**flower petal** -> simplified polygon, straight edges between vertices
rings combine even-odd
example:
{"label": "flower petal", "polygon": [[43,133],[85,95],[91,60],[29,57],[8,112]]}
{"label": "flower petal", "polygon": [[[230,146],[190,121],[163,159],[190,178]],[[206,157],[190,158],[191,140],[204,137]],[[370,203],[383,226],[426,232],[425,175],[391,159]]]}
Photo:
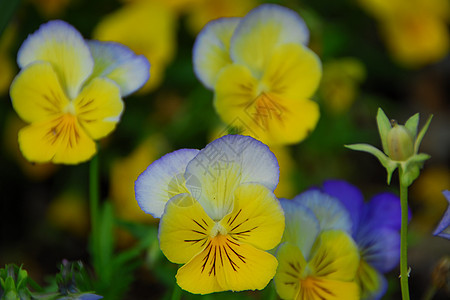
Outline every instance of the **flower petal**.
{"label": "flower petal", "polygon": [[374,228],[366,227],[361,229],[355,237],[356,242],[360,251],[361,257],[364,260],[379,271],[385,273],[390,271],[399,264],[400,256],[400,235],[398,231],[383,227],[376,227]]}
{"label": "flower petal", "polygon": [[288,242],[284,242],[279,248],[276,255],[279,263],[274,280],[275,287],[278,294],[282,299],[296,299],[299,292],[302,275],[306,267],[306,262],[304,257],[299,248]]}
{"label": "flower petal", "polygon": [[351,233],[352,225],[350,217],[344,206],[335,198],[316,190],[310,190],[296,196],[293,200],[309,208],[315,215],[319,222],[321,231],[333,229],[341,230]]}
{"label": "flower petal", "polygon": [[360,190],[355,186],[343,180],[328,180],[323,183],[323,192],[338,199],[345,207],[349,213],[352,220],[353,228],[353,232],[359,228],[361,219],[363,217],[364,207],[364,197]]}
{"label": "flower petal", "polygon": [[362,259],[361,259],[360,263],[355,280],[358,285],[360,289],[360,295],[361,299],[370,299],[375,300],[379,299],[383,296],[386,291],[387,287],[387,282],[383,275],[381,274],[369,264]]}
{"label": "flower petal", "polygon": [[193,47],[193,59],[194,71],[197,77],[207,88],[211,89],[213,88],[220,70],[227,65],[232,63],[229,53],[229,46],[232,34],[242,18],[222,18],[209,22],[198,35]]}
{"label": "flower petal", "polygon": [[[273,191],[278,183],[279,173],[278,164],[276,158],[266,145],[248,136],[232,135],[227,135],[212,142],[199,152],[195,158],[190,161],[186,168],[186,173],[191,174],[197,178],[202,185],[202,192],[200,197],[196,198],[201,204],[212,219],[218,221],[233,210],[233,203],[234,189],[242,183],[252,182],[261,184]],[[194,188],[188,186],[188,190],[194,194]]]}
{"label": "flower petal", "polygon": [[70,103],[61,87],[57,74],[48,62],[36,62],[29,65],[18,74],[11,85],[10,94],[13,107],[21,118],[27,122],[38,122],[52,119],[61,114],[63,109]]}
{"label": "flower petal", "polygon": [[248,66],[255,75],[260,75],[267,62],[272,55],[274,49],[283,44],[291,43],[300,44],[306,44],[309,38],[309,32],[304,22],[297,13],[287,8],[281,6],[270,4],[263,4],[249,12],[241,21],[235,31],[231,40],[230,49],[230,54],[234,62]]}
{"label": "flower petal", "polygon": [[90,159],[96,153],[96,147],[94,142],[87,135],[81,127],[74,116],[68,114],[62,115],[52,120],[34,123],[22,129],[19,133],[18,137],[20,148],[23,154],[29,161],[36,162],[48,162],[70,164],[76,164]]}
{"label": "flower petal", "polygon": [[262,289],[267,285],[274,275],[278,264],[276,258],[270,254],[255,248],[253,246],[232,241],[226,236],[219,235],[211,241],[207,248],[197,255],[190,261],[178,270],[176,277],[178,285],[182,288],[192,293],[205,294],[221,291],[229,290],[236,291]]}
{"label": "flower petal", "polygon": [[208,244],[211,240],[210,236],[210,232],[214,225],[214,223],[204,211],[200,204],[189,194],[179,194],[171,199],[167,204],[163,215],[162,215],[159,227],[159,235],[160,247],[165,256],[172,262],[182,264],[187,262],[200,252],[205,249]]}
{"label": "flower petal", "polygon": [[313,212],[308,208],[297,202],[286,199],[280,199],[280,202],[283,208],[285,215],[285,231],[281,242],[288,242],[298,247],[301,251],[306,259],[308,259],[312,247],[319,233],[320,229],[319,222]]}
{"label": "flower petal", "polygon": [[[188,162],[192,160],[199,151],[195,149],[181,149],[165,155],[151,164],[137,179],[135,183],[135,197],[141,209],[156,218],[160,218],[164,211],[164,207],[169,199],[178,194],[189,192],[186,188],[184,175]],[[200,183],[195,177],[191,177],[192,182],[191,184],[201,189]]]}
{"label": "flower petal", "polygon": [[359,290],[358,285],[354,282],[347,282],[339,280],[333,280],[321,278],[308,278],[309,282],[305,283],[305,285],[301,288],[298,299],[306,300],[313,299],[339,300],[343,299],[350,300],[357,300],[361,299],[359,295]]}
{"label": "flower petal", "polygon": [[67,93],[68,97],[72,99],[76,97],[81,86],[91,73],[93,69],[94,62],[92,58],[87,44],[79,32],[73,27],[67,23],[59,20],[54,20],[40,26],[39,30],[29,36],[22,45],[18,53],[18,65],[22,68],[35,61],[46,61],[51,63],[61,81],[61,84]]}
{"label": "flower petal", "polygon": [[284,214],[280,204],[274,194],[263,185],[249,183],[240,185],[235,189],[234,206],[233,212],[223,218],[220,223],[227,231],[229,236],[239,242],[250,244],[259,249],[265,250],[269,250],[277,246],[281,239],[285,227]]}
{"label": "flower petal", "polygon": [[121,96],[126,96],[138,90],[146,83],[150,76],[150,64],[145,56],[136,54],[128,48],[119,43],[111,42],[102,42],[93,40],[88,42],[88,44],[94,60],[94,69],[91,78],[100,77],[105,77],[111,79],[119,85],[121,93]]}
{"label": "flower petal", "polygon": [[270,92],[282,98],[294,99],[297,100],[306,99],[312,96],[317,89],[322,75],[321,61],[315,53],[303,45],[293,44],[287,44],[279,47],[273,51],[273,53],[264,69],[264,74],[262,78],[262,84],[268,88]]}
{"label": "flower petal", "polygon": [[435,235],[440,236],[444,238],[450,239],[450,190],[446,190],[442,192],[449,203],[449,205],[444,215],[433,233]]}
{"label": "flower petal", "polygon": [[90,137],[96,140],[101,138],[107,135],[114,130],[124,108],[124,104],[120,96],[120,91],[118,86],[111,80],[104,78],[94,78],[81,92],[73,102],[74,107],[79,121]]}
{"label": "flower petal", "polygon": [[[366,219],[368,221],[363,224],[363,226],[386,227],[396,230],[400,230],[401,224],[401,213],[400,198],[393,193],[385,192],[386,193],[381,193],[374,196],[367,205],[366,212],[367,210]],[[408,219],[412,218],[411,217],[411,213],[408,208]]]}
{"label": "flower petal", "polygon": [[332,280],[349,281],[353,281],[359,264],[359,255],[357,247],[352,238],[346,233],[340,230],[329,230],[321,233],[315,243],[311,252],[311,259],[308,264],[314,276]]}

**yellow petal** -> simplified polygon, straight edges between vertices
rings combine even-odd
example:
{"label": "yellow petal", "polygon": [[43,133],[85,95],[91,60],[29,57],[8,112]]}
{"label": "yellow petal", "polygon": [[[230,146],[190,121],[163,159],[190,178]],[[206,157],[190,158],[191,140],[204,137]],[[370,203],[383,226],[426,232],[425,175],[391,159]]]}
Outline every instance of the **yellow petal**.
{"label": "yellow petal", "polygon": [[181,194],[172,198],[166,205],[165,211],[161,218],[159,229],[160,248],[167,258],[172,262],[181,264],[187,262],[206,247],[210,240],[209,234],[214,225],[213,221],[205,212],[200,204],[188,194]]}
{"label": "yellow petal", "polygon": [[359,263],[359,255],[357,247],[351,237],[343,231],[335,230],[329,230],[321,233],[315,243],[311,252],[311,258],[309,262],[309,266],[312,270],[312,274],[316,277],[321,277],[325,279],[335,280],[350,281],[354,280]]}
{"label": "yellow petal", "polygon": [[319,300],[323,299],[332,300],[360,300],[358,285],[354,282],[347,282],[343,281],[312,277],[307,277],[306,279],[302,280],[301,287],[298,294],[297,299],[306,300]]}
{"label": "yellow petal", "polygon": [[284,214],[280,204],[273,193],[261,184],[242,184],[235,190],[234,205],[234,211],[222,219],[221,224],[227,231],[230,237],[240,242],[250,244],[262,250],[268,250],[277,246],[281,239],[284,229]]}
{"label": "yellow petal", "polygon": [[302,253],[299,248],[288,242],[281,245],[277,252],[277,258],[279,263],[274,280],[275,287],[278,294],[282,299],[294,299],[299,292],[300,286],[300,281],[302,277],[302,272],[304,272],[306,266],[306,262]]}
{"label": "yellow petal", "polygon": [[69,103],[69,101],[62,89],[57,75],[49,62],[36,62],[23,69],[16,77],[11,86],[10,93],[13,107],[21,118],[27,122],[38,122],[51,119],[60,114]]}
{"label": "yellow petal", "polygon": [[278,47],[274,52],[264,70],[264,74],[261,80],[266,92],[275,94],[281,98],[295,99],[297,100],[310,98],[317,89],[322,75],[322,69],[320,60],[315,53],[303,45],[292,44],[289,44]]}
{"label": "yellow petal", "polygon": [[119,119],[124,107],[123,102],[120,96],[120,88],[112,81],[105,78],[96,78],[91,81],[89,85],[84,88],[76,99],[73,104],[79,121],[91,138],[98,139],[108,135],[115,127]]}
{"label": "yellow petal", "polygon": [[304,22],[297,13],[287,8],[281,6],[270,4],[263,4],[249,12],[242,20],[236,29],[231,41],[230,50],[230,54],[234,62],[248,66],[257,77],[261,73],[270,59],[274,51],[278,46],[289,43],[300,44],[305,44],[309,37],[309,32]]}
{"label": "yellow petal", "polygon": [[20,148],[23,154],[29,161],[36,162],[48,162],[70,164],[76,164],[88,160],[95,154],[96,150],[95,144],[86,134],[82,129],[74,116],[69,114],[64,114],[52,120],[32,124],[22,129],[19,133],[19,142]]}
{"label": "yellow petal", "polygon": [[29,64],[38,61],[45,61],[50,62],[55,69],[61,81],[61,84],[71,99],[75,98],[83,82],[88,78],[92,71],[94,63],[87,45],[80,33],[72,26],[60,20],[54,20],[42,25],[39,30],[28,37],[21,47],[18,54],[18,62],[20,67],[23,68]]}
{"label": "yellow petal", "polygon": [[236,291],[262,289],[267,285],[274,275],[277,265],[277,260],[273,256],[250,245],[242,244],[235,242],[227,236],[219,234],[209,242],[206,248],[185,265],[179,269],[176,277],[178,285],[183,289],[192,293],[203,294],[228,290]]}
{"label": "yellow petal", "polygon": [[233,33],[241,18],[222,18],[213,21],[207,24],[197,37],[193,49],[193,61],[195,74],[205,86],[211,89],[213,88],[220,70],[227,65],[232,63],[229,53],[229,44]]}
{"label": "yellow petal", "polygon": [[379,272],[374,268],[368,264],[368,263],[361,259],[360,263],[355,280],[358,285],[360,289],[361,298],[368,299],[376,295],[385,292],[386,284],[385,280]]}

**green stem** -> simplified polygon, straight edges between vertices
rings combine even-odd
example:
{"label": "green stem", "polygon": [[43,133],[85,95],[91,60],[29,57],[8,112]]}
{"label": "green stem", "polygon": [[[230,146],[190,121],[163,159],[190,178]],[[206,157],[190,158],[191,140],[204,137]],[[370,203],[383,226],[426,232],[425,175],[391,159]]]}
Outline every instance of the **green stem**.
{"label": "green stem", "polygon": [[90,205],[91,227],[91,243],[92,251],[91,255],[95,257],[94,253],[96,253],[96,244],[99,230],[98,225],[99,196],[99,159],[97,153],[90,162],[89,174],[90,178],[90,187],[89,185],[90,193]]}
{"label": "green stem", "polygon": [[179,300],[181,299],[182,291],[180,287],[175,283],[174,285],[174,289],[172,295],[171,300]]}
{"label": "green stem", "polygon": [[403,184],[401,179],[403,175],[401,168],[399,170],[400,191],[401,211],[401,237],[400,260],[400,280],[402,296],[402,300],[409,300],[408,274],[407,253],[407,237],[408,215],[408,206],[407,197],[408,187]]}

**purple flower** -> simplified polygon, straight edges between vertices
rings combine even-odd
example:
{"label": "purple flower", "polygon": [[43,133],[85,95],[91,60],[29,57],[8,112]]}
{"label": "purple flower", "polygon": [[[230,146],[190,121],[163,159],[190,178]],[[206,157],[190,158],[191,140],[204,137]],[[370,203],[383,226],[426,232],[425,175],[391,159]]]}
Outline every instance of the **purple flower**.
{"label": "purple flower", "polygon": [[341,180],[329,180],[323,183],[322,191],[337,198],[347,209],[353,223],[352,232],[352,236],[357,244],[360,252],[360,265],[356,280],[360,286],[361,294],[361,299],[380,299],[385,292],[387,287],[387,282],[382,274],[390,271],[397,266],[399,262],[400,252],[400,236],[399,232],[401,225],[401,210],[399,197],[391,193],[386,192],[375,195],[369,202],[364,202],[364,198],[360,190],[353,185]]}
{"label": "purple flower", "polygon": [[435,230],[433,234],[447,239],[450,239],[450,190],[446,190],[442,192],[444,196],[449,203],[449,206],[448,206],[446,211],[440,222]]}

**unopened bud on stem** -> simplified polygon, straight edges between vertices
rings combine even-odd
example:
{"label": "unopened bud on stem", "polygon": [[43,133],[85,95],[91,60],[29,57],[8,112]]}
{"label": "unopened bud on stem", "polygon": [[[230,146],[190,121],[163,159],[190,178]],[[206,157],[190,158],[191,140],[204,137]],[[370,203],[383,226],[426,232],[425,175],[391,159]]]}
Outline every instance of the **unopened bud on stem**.
{"label": "unopened bud on stem", "polygon": [[398,161],[404,161],[411,157],[414,153],[414,138],[407,128],[402,125],[398,125],[396,121],[392,120],[391,122],[393,126],[388,133],[387,138],[387,144],[389,153],[389,157],[393,160]]}

